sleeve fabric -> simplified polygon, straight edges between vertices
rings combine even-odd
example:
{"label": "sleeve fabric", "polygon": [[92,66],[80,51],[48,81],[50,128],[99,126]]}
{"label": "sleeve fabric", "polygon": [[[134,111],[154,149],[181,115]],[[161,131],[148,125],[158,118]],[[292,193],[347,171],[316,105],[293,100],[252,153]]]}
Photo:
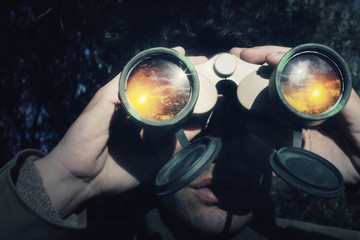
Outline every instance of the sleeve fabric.
{"label": "sleeve fabric", "polygon": [[41,178],[33,161],[44,156],[44,154],[38,150],[28,149],[17,154],[10,162],[0,169],[0,187],[1,191],[0,198],[0,234],[1,238],[10,240],[11,239],[76,239],[78,234],[86,227],[86,212],[84,211],[79,214],[75,214],[63,220],[55,211],[52,206],[49,198],[42,184]]}
{"label": "sleeve fabric", "polygon": [[346,196],[349,203],[357,205],[360,205],[360,182],[355,185],[347,185],[346,188]]}

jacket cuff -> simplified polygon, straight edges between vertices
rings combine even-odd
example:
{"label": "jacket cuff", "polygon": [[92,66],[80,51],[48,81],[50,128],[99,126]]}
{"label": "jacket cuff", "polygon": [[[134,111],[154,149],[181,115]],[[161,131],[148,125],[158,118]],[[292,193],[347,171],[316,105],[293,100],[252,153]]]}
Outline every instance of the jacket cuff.
{"label": "jacket cuff", "polygon": [[[27,239],[26,236],[38,237],[35,239],[62,239],[72,232],[86,227],[86,212],[84,211],[77,215],[70,218],[72,220],[64,220],[60,218],[52,207],[50,201],[42,184],[41,178],[37,170],[32,161],[40,158],[44,156],[42,152],[33,149],[29,149],[20,152],[0,170],[0,187],[1,191],[0,198],[0,210],[1,214],[0,223],[0,236],[8,236],[4,239]],[[74,224],[74,218],[77,218],[76,224]]]}

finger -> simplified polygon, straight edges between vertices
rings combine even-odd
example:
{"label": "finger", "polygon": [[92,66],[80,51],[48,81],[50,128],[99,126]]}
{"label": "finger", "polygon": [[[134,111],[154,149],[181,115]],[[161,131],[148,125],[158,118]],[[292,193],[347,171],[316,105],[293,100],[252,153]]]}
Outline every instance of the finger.
{"label": "finger", "polygon": [[150,164],[149,162],[151,157],[143,141],[140,136],[141,129],[137,124],[132,122],[131,120],[125,121],[124,122],[120,115],[118,119],[114,119],[109,132],[110,134],[109,139],[107,144],[108,148],[109,155],[117,162],[117,164],[129,174],[134,177],[141,182],[146,180],[149,175],[151,171]]}
{"label": "finger", "polygon": [[229,52],[234,55],[240,58],[240,55],[242,51],[246,49],[247,48],[243,48],[236,47],[232,48]]}
{"label": "finger", "polygon": [[290,50],[290,48],[277,46],[261,46],[257,47],[249,48],[241,50],[240,57],[241,59],[248,62],[257,64],[261,64],[266,62],[267,55],[271,54],[272,53],[284,53]]}
{"label": "finger", "polygon": [[[204,56],[188,56],[190,57],[186,57],[192,62],[193,65],[198,65],[203,63],[207,61],[209,61],[207,60],[209,59]],[[184,48],[180,46],[179,46],[172,48],[172,49],[184,55],[186,54],[186,52]]]}
{"label": "finger", "polygon": [[342,122],[342,126],[346,127],[348,132],[350,133],[350,138],[351,140],[355,145],[356,146],[360,147],[360,110],[359,112],[360,106],[360,99],[356,92],[352,90],[350,98],[347,103],[343,109],[340,113],[338,117]]}
{"label": "finger", "polygon": [[172,49],[184,55],[186,54],[186,52],[184,48],[180,46],[175,46],[177,47],[173,47]]}
{"label": "finger", "polygon": [[120,74],[119,74],[115,77],[105,85],[98,90],[95,95],[89,103],[85,109],[85,112],[95,108],[96,106],[100,106],[96,108],[99,112],[101,109],[100,114],[108,114],[112,115],[116,105],[120,103],[120,101],[118,97],[118,86]]}
{"label": "finger", "polygon": [[102,88],[103,93],[107,98],[107,100],[115,104],[120,103],[120,101],[118,97],[118,87],[120,75],[122,73],[120,73],[117,75],[110,81],[105,85]]}
{"label": "finger", "polygon": [[208,58],[204,56],[189,56],[188,58],[192,63],[194,65],[199,65],[208,61]]}
{"label": "finger", "polygon": [[265,60],[268,65],[271,66],[276,66],[284,55],[286,53],[284,52],[273,52],[275,53],[271,53],[267,55]]}

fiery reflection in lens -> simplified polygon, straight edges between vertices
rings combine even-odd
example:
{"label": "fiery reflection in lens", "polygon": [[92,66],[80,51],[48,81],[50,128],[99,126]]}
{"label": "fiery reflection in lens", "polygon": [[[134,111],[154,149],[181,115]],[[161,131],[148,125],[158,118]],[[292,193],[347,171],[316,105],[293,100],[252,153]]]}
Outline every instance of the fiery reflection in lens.
{"label": "fiery reflection in lens", "polygon": [[169,61],[160,59],[149,59],[138,64],[134,69],[129,77],[126,90],[128,98],[135,111],[145,118],[158,121],[169,120],[181,112],[189,101],[191,89],[190,83],[185,72],[175,64]]}
{"label": "fiery reflection in lens", "polygon": [[335,105],[339,98],[341,93],[341,83],[339,74],[332,65],[318,56],[311,54],[304,54],[291,59],[283,71],[281,81],[281,90],[287,102],[295,109],[300,112],[313,115],[322,113],[330,109]]}

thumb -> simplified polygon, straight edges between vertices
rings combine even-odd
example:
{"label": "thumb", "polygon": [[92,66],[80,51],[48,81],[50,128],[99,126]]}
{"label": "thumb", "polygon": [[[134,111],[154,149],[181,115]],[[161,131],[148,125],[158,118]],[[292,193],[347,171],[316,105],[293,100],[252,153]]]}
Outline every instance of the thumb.
{"label": "thumb", "polygon": [[276,66],[284,55],[286,53],[284,52],[272,52],[274,53],[269,53],[266,57],[266,63],[270,66]]}

